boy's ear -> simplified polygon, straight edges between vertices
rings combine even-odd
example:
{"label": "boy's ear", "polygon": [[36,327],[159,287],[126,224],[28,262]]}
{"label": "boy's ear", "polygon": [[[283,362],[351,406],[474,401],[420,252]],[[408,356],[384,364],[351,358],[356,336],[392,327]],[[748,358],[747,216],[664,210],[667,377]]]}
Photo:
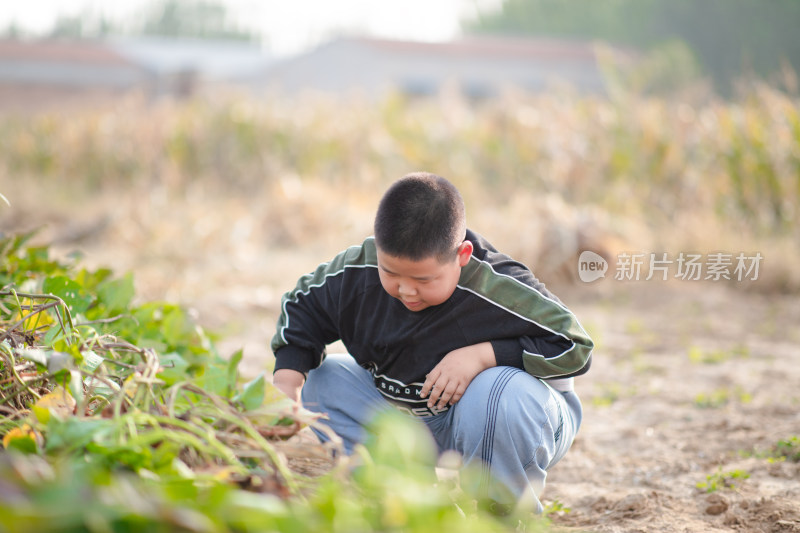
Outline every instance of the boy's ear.
{"label": "boy's ear", "polygon": [[459,245],[457,254],[458,258],[459,266],[464,267],[468,263],[473,251],[473,245],[470,240],[465,240]]}

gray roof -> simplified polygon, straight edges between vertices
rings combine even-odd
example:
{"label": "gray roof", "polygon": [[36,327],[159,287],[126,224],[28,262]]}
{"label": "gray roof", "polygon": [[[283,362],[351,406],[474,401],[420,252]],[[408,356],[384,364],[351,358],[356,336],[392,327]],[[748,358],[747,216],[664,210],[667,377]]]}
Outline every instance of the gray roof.
{"label": "gray roof", "polygon": [[146,37],[118,37],[110,39],[108,43],[111,49],[133,62],[159,75],[190,71],[195,72],[204,77],[219,79],[232,79],[248,77],[268,66],[272,60],[258,45],[242,41],[225,41],[183,38]]}
{"label": "gray roof", "polygon": [[162,77],[188,72],[205,79],[230,80],[247,78],[264,70],[271,60],[257,45],[241,42],[162,38],[156,37],[120,38],[104,40],[71,40],[53,39],[31,40],[0,40],[0,84],[43,85],[56,87],[125,89]]}
{"label": "gray roof", "polygon": [[0,40],[0,83],[28,85],[45,85],[71,87],[102,87],[118,89],[133,86],[145,78],[146,74],[142,69],[115,52],[94,41],[48,40],[31,41],[11,40]]}
{"label": "gray roof", "polygon": [[558,81],[569,83],[579,89],[594,92],[603,91],[603,79],[597,63],[593,46],[589,43],[550,40],[489,37],[472,37],[444,43],[394,41],[360,38],[345,38],[333,41],[306,54],[275,64],[264,73],[262,82],[266,87],[291,92],[310,90],[329,92],[358,91],[377,94],[394,87],[410,93],[429,93],[438,91],[445,83],[456,82],[468,96],[488,96],[498,92],[506,85],[534,91],[545,89],[550,83]]}

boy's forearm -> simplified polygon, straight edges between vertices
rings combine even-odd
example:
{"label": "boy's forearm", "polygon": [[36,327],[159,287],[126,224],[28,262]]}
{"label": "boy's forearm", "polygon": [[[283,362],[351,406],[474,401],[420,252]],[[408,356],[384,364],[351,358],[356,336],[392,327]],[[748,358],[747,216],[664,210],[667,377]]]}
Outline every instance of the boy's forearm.
{"label": "boy's forearm", "polygon": [[484,342],[467,347],[473,355],[475,355],[479,360],[483,370],[496,366],[498,364],[493,344],[490,342]]}
{"label": "boy's forearm", "polygon": [[291,399],[297,402],[300,402],[300,394],[305,381],[305,377],[303,373],[289,369],[278,369],[273,376],[273,383],[276,387],[287,395]]}

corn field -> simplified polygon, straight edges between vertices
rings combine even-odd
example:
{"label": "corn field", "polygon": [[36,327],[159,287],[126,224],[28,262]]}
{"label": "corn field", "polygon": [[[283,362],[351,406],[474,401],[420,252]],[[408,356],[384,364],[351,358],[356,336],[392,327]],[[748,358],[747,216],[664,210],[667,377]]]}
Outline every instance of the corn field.
{"label": "corn field", "polygon": [[267,243],[301,245],[330,232],[330,212],[348,221],[358,211],[354,235],[371,232],[369,215],[386,184],[411,170],[426,169],[446,176],[462,188],[472,221],[527,260],[538,261],[564,244],[564,227],[568,227],[575,245],[628,249],[697,249],[774,250],[783,257],[774,263],[772,288],[797,287],[796,274],[774,270],[798,257],[800,180],[800,100],[760,84],[734,102],[707,98],[700,102],[630,96],[609,98],[582,96],[566,90],[533,96],[510,95],[501,100],[472,104],[450,94],[434,100],[409,100],[397,95],[379,102],[221,94],[179,103],[148,103],[136,97],[122,99],[114,109],[81,110],[6,117],[0,126],[0,179],[6,196],[39,190],[83,198],[110,192],[142,198],[156,190],[177,202],[192,202],[191,190],[219,205],[225,198],[257,199]]}

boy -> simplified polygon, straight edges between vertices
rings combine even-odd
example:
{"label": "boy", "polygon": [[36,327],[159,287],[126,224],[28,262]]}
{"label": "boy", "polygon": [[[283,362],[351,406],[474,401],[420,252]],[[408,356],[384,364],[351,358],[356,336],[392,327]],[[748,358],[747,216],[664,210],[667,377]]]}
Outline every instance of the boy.
{"label": "boy", "polygon": [[[272,346],[276,359],[273,384],[308,409],[328,414],[328,425],[341,436],[348,451],[365,438],[364,425],[380,410],[391,405],[420,418],[430,430],[440,451],[455,450],[461,454],[465,465],[480,464],[483,474],[478,499],[500,513],[517,505],[542,511],[538,498],[548,470],[567,452],[581,422],[581,404],[573,389],[573,377],[588,371],[593,343],[572,313],[550,294],[525,266],[500,253],[479,236],[466,228],[465,206],[456,188],[444,178],[423,172],[406,175],[391,186],[380,201],[374,225],[374,236],[336,256],[299,280],[296,288],[285,294]],[[341,339],[350,355],[326,357],[325,344]]]}

